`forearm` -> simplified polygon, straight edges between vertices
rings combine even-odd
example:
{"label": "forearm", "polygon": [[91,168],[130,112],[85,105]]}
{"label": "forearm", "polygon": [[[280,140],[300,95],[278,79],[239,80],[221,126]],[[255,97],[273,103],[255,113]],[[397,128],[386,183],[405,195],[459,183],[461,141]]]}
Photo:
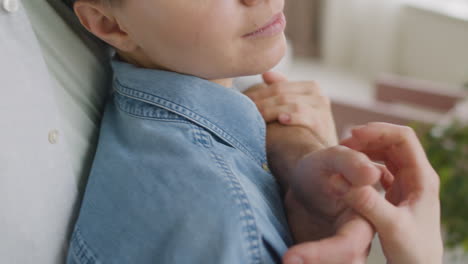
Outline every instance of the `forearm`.
{"label": "forearm", "polygon": [[322,149],[326,147],[309,129],[297,126],[285,126],[278,123],[271,123],[267,125],[267,157],[270,168],[280,185],[284,193],[289,189],[289,178],[298,161],[304,156],[309,153]]}

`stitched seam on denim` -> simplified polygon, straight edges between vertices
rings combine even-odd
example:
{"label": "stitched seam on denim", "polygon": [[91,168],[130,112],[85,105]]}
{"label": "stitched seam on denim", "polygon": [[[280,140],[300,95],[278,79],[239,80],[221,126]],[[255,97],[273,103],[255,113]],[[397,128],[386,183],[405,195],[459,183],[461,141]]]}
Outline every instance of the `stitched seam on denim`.
{"label": "stitched seam on denim", "polygon": [[[128,87],[124,85],[116,78],[116,82],[121,86],[115,90],[120,94],[142,101],[146,102],[150,104],[156,105],[169,111],[174,112],[186,118],[191,120],[196,123],[200,123],[208,129],[214,133],[219,134],[227,141],[234,141],[229,143],[234,145],[238,148],[245,152],[252,158],[258,162],[260,160],[245,147],[239,141],[219,127],[197,114],[183,106],[178,104],[154,95],[142,92]],[[127,89],[127,95],[125,92]],[[261,158],[260,161],[261,164]]]}
{"label": "stitched seam on denim", "polygon": [[211,148],[213,145],[211,135],[206,131],[200,127],[192,123],[191,124],[192,130],[191,128],[192,136],[193,140],[196,145],[201,146],[205,148]]}
{"label": "stitched seam on denim", "polygon": [[[151,110],[152,114],[146,113],[136,113],[136,111],[132,111],[130,107],[125,107],[123,106],[128,104],[126,102],[122,102],[118,98],[114,98],[115,106],[116,104],[117,108],[126,113],[135,117],[143,117],[151,119],[164,120],[179,120],[187,122],[192,122],[186,119],[186,118],[174,113],[162,108],[156,106],[157,108],[159,110],[167,112],[168,117],[167,118],[165,114],[158,113],[157,111]],[[139,101],[124,95],[119,95],[128,98],[128,100],[134,100],[140,103],[144,103],[147,104],[147,103]],[[155,106],[156,105],[151,104],[150,106],[154,108]],[[173,114],[173,117],[169,116]]]}
{"label": "stitched seam on denim", "polygon": [[120,110],[125,114],[132,117],[143,120],[151,120],[165,122],[182,123],[189,124],[193,124],[192,122],[185,119],[174,119],[168,118],[152,117],[136,115],[128,112],[118,106],[117,106],[119,110]]}
{"label": "stitched seam on denim", "polygon": [[214,133],[219,135],[231,144],[235,146],[245,153],[255,161],[260,164],[262,164],[262,159],[258,157],[253,153],[252,153],[241,143],[235,138],[221,128],[212,123],[208,120],[199,115],[185,107],[176,103],[170,101],[157,96],[139,91],[132,88],[128,87],[120,82],[116,77],[115,82],[121,87],[117,87],[116,90],[119,94],[155,105],[156,105],[167,110],[178,114],[196,123],[199,123],[203,126]]}
{"label": "stitched seam on denim", "polygon": [[264,148],[265,148],[263,151],[262,159],[262,163],[267,163],[268,165],[268,160],[266,155],[266,125],[266,123],[264,127],[263,125],[261,129],[262,130],[261,137],[261,141],[262,139],[261,143],[262,141],[265,145],[261,146]]}
{"label": "stitched seam on denim", "polygon": [[248,246],[248,252],[247,252],[251,259],[251,264],[256,264],[261,263],[260,244],[260,236],[253,212],[253,210],[244,189],[236,175],[232,172],[228,165],[222,156],[215,153],[216,152],[211,151],[211,156],[215,161],[217,165],[223,172],[226,177],[229,184],[229,190],[231,195],[234,199],[235,203],[240,207],[240,218],[243,230],[242,229],[242,234],[247,242]]}
{"label": "stitched seam on denim", "polygon": [[75,228],[75,232],[74,232],[72,241],[76,243],[76,246],[72,246],[72,253],[76,260],[77,258],[80,263],[81,264],[100,264],[101,262],[97,259],[96,255],[92,252],[84,239],[83,239],[79,230],[79,228]]}

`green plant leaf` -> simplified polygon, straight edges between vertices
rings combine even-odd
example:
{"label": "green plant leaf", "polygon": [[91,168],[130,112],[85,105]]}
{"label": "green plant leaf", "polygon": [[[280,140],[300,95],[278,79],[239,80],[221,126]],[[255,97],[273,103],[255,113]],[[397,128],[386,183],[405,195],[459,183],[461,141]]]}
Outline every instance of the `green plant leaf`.
{"label": "green plant leaf", "polygon": [[[426,151],[428,157],[432,165],[439,175],[441,180],[440,193],[442,221],[446,234],[445,241],[445,245],[450,248],[460,246],[468,252],[468,126],[455,122],[451,126],[446,129],[440,137],[436,137],[427,130],[420,134],[421,141]],[[414,125],[416,131],[418,131],[418,125]]]}

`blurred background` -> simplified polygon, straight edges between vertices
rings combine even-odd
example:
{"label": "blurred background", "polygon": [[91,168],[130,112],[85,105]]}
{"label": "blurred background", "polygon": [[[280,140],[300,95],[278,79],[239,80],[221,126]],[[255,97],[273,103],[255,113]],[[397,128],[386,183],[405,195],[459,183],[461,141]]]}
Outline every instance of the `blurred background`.
{"label": "blurred background", "polygon": [[[444,263],[468,263],[468,96],[468,0],[295,0],[286,2],[286,15],[288,22],[286,33],[290,49],[287,57],[279,68],[293,80],[316,80],[324,92],[331,97],[337,127],[340,137],[346,136],[351,126],[374,121],[382,121],[413,126],[418,131],[432,163],[441,176],[441,195],[443,228],[447,250]],[[377,241],[371,255],[370,263],[385,263]]]}

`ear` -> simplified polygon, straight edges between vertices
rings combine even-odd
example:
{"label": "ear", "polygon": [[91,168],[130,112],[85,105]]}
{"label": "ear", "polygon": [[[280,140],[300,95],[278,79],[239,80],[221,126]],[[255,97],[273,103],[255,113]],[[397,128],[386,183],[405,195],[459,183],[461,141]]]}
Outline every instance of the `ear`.
{"label": "ear", "polygon": [[83,26],[90,32],[102,40],[119,50],[127,52],[130,52],[136,49],[136,45],[123,27],[119,23],[109,6],[105,6],[97,1],[77,1],[74,5],[74,11]]}

